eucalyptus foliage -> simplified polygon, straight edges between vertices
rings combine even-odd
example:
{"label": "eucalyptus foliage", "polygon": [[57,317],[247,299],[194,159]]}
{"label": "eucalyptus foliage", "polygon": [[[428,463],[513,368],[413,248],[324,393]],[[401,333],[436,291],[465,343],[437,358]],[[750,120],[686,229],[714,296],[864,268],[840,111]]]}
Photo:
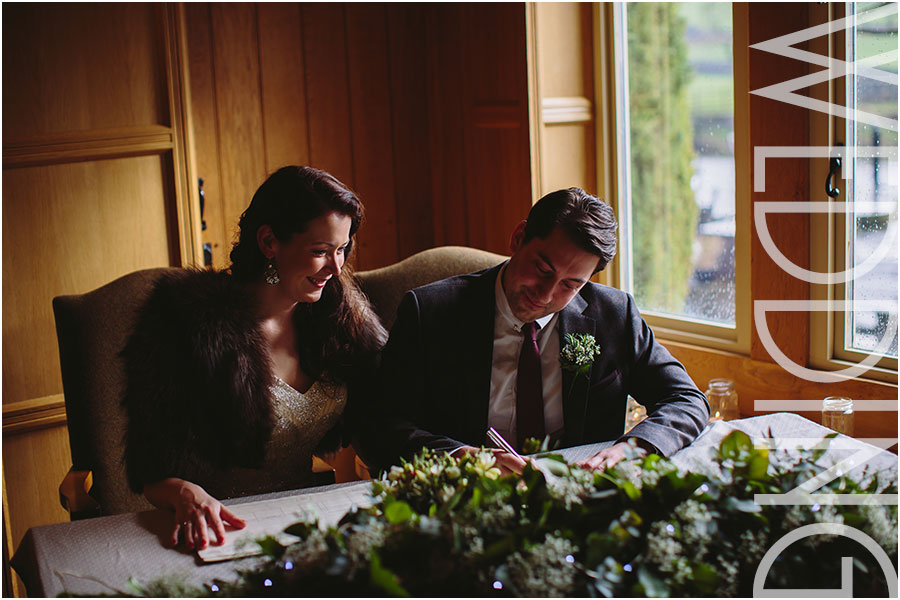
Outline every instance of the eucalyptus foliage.
{"label": "eucalyptus foliage", "polygon": [[[348,513],[337,526],[323,530],[314,523],[297,523],[287,530],[303,540],[285,547],[270,539],[260,541],[267,557],[264,567],[242,574],[236,583],[217,582],[201,590],[172,589],[178,594],[272,596],[603,596],[751,596],[754,575],[764,554],[779,538],[802,525],[825,522],[846,524],[867,533],[897,565],[897,507],[867,505],[761,506],[752,501],[756,493],[785,493],[824,470],[818,463],[823,451],[803,451],[799,458],[755,446],[747,435],[737,430],[726,437],[710,458],[715,476],[679,471],[671,461],[655,455],[632,457],[604,473],[589,472],[552,456],[526,467],[522,476],[501,476],[489,451],[459,458],[424,451],[412,461],[395,467],[372,485],[377,502],[369,509]],[[844,537],[819,535],[798,541],[782,552],[766,579],[767,588],[840,588],[840,556],[854,556],[854,595],[884,595],[887,590],[881,570],[867,550]],[[840,476],[818,492],[850,494],[897,493],[896,479],[867,474],[860,483]],[[158,595],[164,592],[159,583],[141,590]]]}

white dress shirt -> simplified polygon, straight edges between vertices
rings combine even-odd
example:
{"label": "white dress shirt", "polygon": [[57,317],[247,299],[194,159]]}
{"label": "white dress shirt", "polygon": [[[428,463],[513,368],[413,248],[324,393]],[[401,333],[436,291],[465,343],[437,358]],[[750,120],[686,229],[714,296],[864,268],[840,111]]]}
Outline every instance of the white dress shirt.
{"label": "white dress shirt", "polygon": [[[516,387],[518,362],[524,338],[521,330],[525,323],[515,317],[512,313],[502,285],[505,265],[497,277],[495,288],[496,307],[488,424],[493,427],[511,444],[516,445]],[[555,437],[564,427],[562,400],[562,372],[559,362],[560,343],[557,331],[558,315],[553,313],[535,321],[539,326],[537,341],[541,357],[545,433]]]}

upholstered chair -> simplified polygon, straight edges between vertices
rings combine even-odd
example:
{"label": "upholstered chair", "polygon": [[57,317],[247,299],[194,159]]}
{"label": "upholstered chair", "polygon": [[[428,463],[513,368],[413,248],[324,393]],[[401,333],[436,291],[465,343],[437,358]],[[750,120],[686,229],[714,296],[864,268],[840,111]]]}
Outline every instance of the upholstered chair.
{"label": "upholstered chair", "polygon": [[507,258],[503,256],[482,250],[459,246],[443,246],[422,251],[396,263],[382,268],[355,273],[361,289],[367,294],[383,324],[388,330],[392,326],[403,295],[408,290],[449,277],[472,272],[497,265]]}
{"label": "upholstered chair", "polygon": [[[53,299],[70,444],[73,466],[60,486],[60,500],[73,518],[144,510],[152,507],[142,496],[132,493],[127,483],[123,456],[126,416],[121,400],[125,388],[124,367],[120,353],[133,329],[138,311],[158,278],[169,269],[159,268],[139,271],[123,276],[93,291],[79,295],[60,296]],[[402,295],[409,289],[447,277],[495,265],[504,260],[502,256],[466,247],[441,247],[421,252],[393,265],[356,274],[362,288],[369,296],[387,328],[392,324]],[[318,483],[333,482],[335,475],[331,466],[315,458],[314,470]]]}
{"label": "upholstered chair", "polygon": [[153,507],[141,496],[131,492],[126,479],[123,457],[124,437],[127,420],[121,401],[125,386],[123,364],[120,353],[133,328],[138,310],[156,281],[168,269],[159,268],[132,272],[86,294],[61,296],[53,299],[71,452],[73,465],[60,487],[61,501],[73,518],[136,511]]}
{"label": "upholstered chair", "polygon": [[[456,246],[445,246],[422,251],[396,263],[379,269],[357,272],[356,277],[362,290],[367,294],[384,326],[389,329],[393,325],[402,297],[408,290],[453,276],[468,273],[495,266],[505,260],[504,256],[473,248]],[[362,459],[346,451],[337,457],[345,463],[337,467],[339,473],[349,470],[349,458],[353,459],[353,470],[357,478],[366,479],[372,475]]]}

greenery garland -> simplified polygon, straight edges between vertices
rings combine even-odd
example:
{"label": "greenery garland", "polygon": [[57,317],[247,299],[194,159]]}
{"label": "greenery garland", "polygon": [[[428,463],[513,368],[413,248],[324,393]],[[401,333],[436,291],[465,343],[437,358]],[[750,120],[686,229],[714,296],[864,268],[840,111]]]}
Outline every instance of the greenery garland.
{"label": "greenery garland", "polygon": [[[755,447],[748,435],[737,430],[725,437],[711,459],[714,475],[680,472],[671,461],[652,454],[642,458],[635,455],[606,472],[597,473],[566,464],[559,456],[544,458],[537,469],[527,465],[522,477],[501,477],[489,452],[458,458],[423,451],[414,461],[393,467],[383,479],[372,482],[377,503],[369,509],[348,513],[337,526],[323,530],[315,523],[299,522],[286,530],[303,541],[284,547],[271,538],[259,541],[267,558],[261,568],[241,573],[235,582],[216,582],[199,589],[159,581],[147,586],[129,582],[136,595],[222,596],[594,596],[750,596],[759,561],[771,546],[785,534],[809,523],[839,523],[858,528],[876,541],[897,566],[897,506],[868,505],[761,506],[752,501],[755,493],[785,493],[824,470],[818,463],[825,450],[803,451],[793,459],[786,453]],[[766,579],[766,588],[840,588],[841,556],[852,556],[855,566],[854,595],[886,595],[888,589],[881,569],[868,550],[844,536],[817,535],[795,542],[779,555]],[[836,478],[817,492],[850,494],[897,493],[895,471],[888,478],[870,472],[859,483],[844,477]]]}

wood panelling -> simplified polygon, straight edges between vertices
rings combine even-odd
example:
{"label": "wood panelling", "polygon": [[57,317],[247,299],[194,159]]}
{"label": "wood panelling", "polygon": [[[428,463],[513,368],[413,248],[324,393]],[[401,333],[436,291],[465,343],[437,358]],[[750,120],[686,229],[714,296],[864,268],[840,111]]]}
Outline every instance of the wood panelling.
{"label": "wood panelling", "polygon": [[10,508],[10,535],[15,551],[26,531],[31,527],[68,520],[68,515],[59,502],[58,487],[71,466],[71,457],[65,424],[18,435],[3,435],[3,463],[4,489]]}
{"label": "wood panelling", "polygon": [[4,459],[5,525],[15,546],[29,527],[68,518],[59,505],[57,487],[70,465],[52,301],[56,295],[87,292],[135,269],[190,263],[198,256],[198,225],[193,204],[190,117],[186,112],[184,46],[181,8],[171,4],[40,4],[4,5],[3,68],[3,321],[3,347]]}
{"label": "wood panelling", "polygon": [[[190,3],[185,5],[186,19],[190,26],[188,48],[190,74],[191,110],[195,132],[216,132],[218,117],[215,99],[215,85],[210,8],[208,4]],[[212,266],[219,269],[227,267],[234,224],[230,222],[230,215],[226,216],[224,208],[219,161],[218,135],[195,135],[194,146],[198,178],[204,178],[205,203],[203,217],[207,228],[201,232],[202,242],[211,244]]]}
{"label": "wood panelling", "polygon": [[544,97],[582,97],[592,103],[594,97],[593,70],[594,60],[593,56],[591,4],[585,3],[535,3],[538,28],[537,43],[543,47],[537,55],[539,84]]}
{"label": "wood panelling", "polygon": [[554,150],[543,158],[542,183],[546,192],[576,185],[598,195],[596,183],[595,140],[593,123],[555,125],[544,127],[541,138],[546,147]]}
{"label": "wood panelling", "polygon": [[428,147],[431,170],[431,187],[434,215],[434,245],[468,245],[467,224],[465,149],[464,139],[461,134],[464,128],[463,104],[458,96],[463,80],[463,66],[457,49],[462,43],[462,21],[459,15],[459,6],[450,4],[433,4],[427,15],[427,28],[432,32],[432,43],[428,45],[428,71],[436,75],[428,78],[429,130]]}
{"label": "wood panelling", "polygon": [[345,16],[345,6],[341,4],[313,3],[302,5],[303,22],[302,39],[305,59],[304,72],[306,80],[307,102],[306,106],[310,144],[310,160],[313,165],[328,171],[351,187],[355,186],[351,145],[351,125]]}
{"label": "wood panelling", "polygon": [[37,398],[20,402],[7,403],[3,405],[3,435],[24,433],[30,431],[66,424],[65,400],[63,393],[42,398]]}
{"label": "wood panelling", "polygon": [[[898,395],[897,385],[861,379],[854,379],[839,383],[820,384],[795,377],[780,367],[770,362],[727,352],[708,349],[665,340],[664,344],[678,360],[684,364],[692,378],[701,390],[705,390],[711,378],[727,376],[735,381],[735,387],[739,397],[741,415],[745,417],[768,414],[754,409],[755,400],[821,400],[827,396],[844,395],[857,401],[895,399]],[[896,412],[856,411],[855,416],[855,437],[865,437],[896,438],[898,434]],[[820,411],[800,411],[801,415],[818,423],[821,419]]]}
{"label": "wood panelling", "polygon": [[159,7],[152,4],[7,4],[3,6],[4,27],[3,36],[3,140],[31,137],[36,134],[129,127],[139,125],[170,125],[165,82],[165,64],[161,61]]}
{"label": "wood panelling", "polygon": [[[207,204],[222,203],[223,231],[231,231],[238,217],[247,206],[253,194],[266,175],[264,140],[261,134],[263,127],[260,94],[260,78],[256,10],[252,4],[211,4],[211,25],[217,116],[216,124],[217,128],[220,175],[219,197],[207,196]],[[203,137],[198,128],[197,138]]]}
{"label": "wood panelling", "polygon": [[399,256],[397,236],[396,189],[394,182],[394,157],[392,152],[385,152],[385,142],[392,139],[392,110],[390,89],[383,84],[390,79],[391,68],[386,50],[388,46],[387,11],[384,5],[364,3],[346,5],[347,49],[353,162],[355,187],[359,192],[366,209],[365,222],[358,235],[357,268],[366,268],[370,266],[390,264]]}
{"label": "wood panelling", "polygon": [[555,190],[577,185],[591,193],[605,195],[597,189],[596,138],[594,119],[594,52],[592,8],[590,4],[570,3],[535,3],[533,10],[534,28],[532,59],[533,92],[537,97],[532,104],[532,126],[539,130],[532,133],[538,144],[538,154],[533,163],[540,171],[532,174],[533,184],[541,189],[538,197]]}
{"label": "wood panelling", "polygon": [[152,126],[105,130],[37,135],[17,140],[5,140],[3,147],[3,164],[5,168],[57,164],[63,162],[72,162],[163,153],[171,149],[175,143],[172,128],[156,125]]}
{"label": "wood panelling", "polygon": [[357,268],[376,268],[436,245],[455,242],[505,253],[511,229],[526,213],[530,203],[523,5],[315,4],[229,5],[190,5],[187,10],[192,67],[206,71],[191,76],[199,175],[206,179],[208,229],[203,238],[213,245],[215,267],[227,266],[227,247],[239,215],[266,174],[285,164],[308,164],[329,171],[355,189],[367,207],[367,218],[358,240]]}
{"label": "wood panelling", "polygon": [[[809,142],[809,111],[786,103],[750,95],[750,136],[751,148],[759,146],[806,146]],[[808,299],[810,295],[809,284],[782,271],[766,253],[755,230],[751,234],[751,297],[756,300]],[[751,193],[751,216],[755,202],[809,200],[809,160],[801,158],[766,160],[766,191]],[[749,43],[753,44],[807,28],[809,7],[802,3],[750,3],[749,8]],[[776,245],[790,261],[802,268],[809,268],[809,215],[803,213],[771,215],[767,220],[768,229]],[[796,364],[807,365],[809,357],[809,320],[796,313],[774,312],[767,315],[767,323],[779,348]],[[749,85],[751,91],[808,74],[808,63],[750,48]],[[754,328],[751,339],[751,355],[754,359],[772,361]],[[796,47],[804,50],[806,43],[799,43]]]}
{"label": "wood panelling", "polygon": [[[15,549],[15,543],[12,536],[12,528],[11,524],[7,490],[5,483],[5,474],[3,474],[2,506],[3,514],[3,560],[4,564],[3,579],[3,597],[20,597],[24,596],[24,585],[20,578],[9,566],[10,559]],[[0,473],[3,473],[2,468],[0,468]]]}
{"label": "wood panelling", "polygon": [[262,93],[262,115],[263,119],[266,157],[266,172],[272,172],[282,166],[294,164],[308,164],[310,160],[308,122],[306,111],[306,78],[299,75],[305,72],[303,43],[298,33],[303,29],[300,5],[292,3],[267,4],[257,4],[257,16],[258,30],[265,33],[259,37],[260,80]]}
{"label": "wood panelling", "polygon": [[[466,190],[469,245],[502,254],[508,253],[510,233],[517,223],[526,217],[531,205],[530,159],[529,151],[525,17],[525,5],[512,4],[466,5],[461,6],[462,26],[466,42],[462,45],[463,75],[462,95],[467,126],[464,139],[466,158]],[[494,107],[505,107],[500,111],[493,110],[495,122],[491,122],[485,118]]]}
{"label": "wood panelling", "polygon": [[422,26],[431,7],[411,4],[388,4],[388,59],[390,63],[390,90],[392,105],[392,148],[396,197],[397,237],[399,257],[403,258],[433,245],[433,226],[435,210],[431,196],[431,167],[428,146],[427,61],[428,35]]}
{"label": "wood panelling", "polygon": [[16,402],[61,392],[55,328],[51,305],[52,297],[62,294],[83,293],[137,269],[171,264],[174,251],[169,240],[164,171],[169,168],[160,156],[143,157],[12,169],[5,170],[3,180],[3,308],[3,403]]}

